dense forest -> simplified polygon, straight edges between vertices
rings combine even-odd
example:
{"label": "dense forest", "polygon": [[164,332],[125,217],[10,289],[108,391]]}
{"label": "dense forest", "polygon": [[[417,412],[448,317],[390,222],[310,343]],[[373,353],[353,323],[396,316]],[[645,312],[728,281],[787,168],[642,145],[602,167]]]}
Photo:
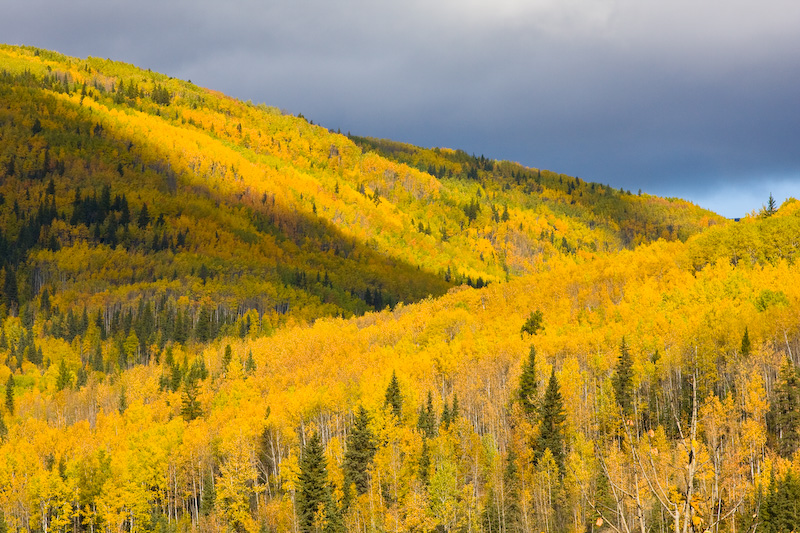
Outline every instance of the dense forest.
{"label": "dense forest", "polygon": [[0,386],[0,531],[356,531],[615,532],[789,531],[800,527],[800,270],[800,201],[770,202],[737,223],[680,200],[661,198],[445,148],[429,149],[335,132],[265,105],[241,102],[180,80],[108,60],[71,58],[34,48],[0,46]]}

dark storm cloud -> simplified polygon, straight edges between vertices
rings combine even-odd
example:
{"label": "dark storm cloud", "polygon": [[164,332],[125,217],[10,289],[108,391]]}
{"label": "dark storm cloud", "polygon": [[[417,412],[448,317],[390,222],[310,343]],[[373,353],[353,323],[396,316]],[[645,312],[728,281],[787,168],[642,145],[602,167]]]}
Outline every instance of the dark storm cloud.
{"label": "dark storm cloud", "polygon": [[0,40],[52,48],[70,55],[110,57],[186,79],[236,96],[299,112],[328,127],[426,145],[450,146],[636,190],[687,197],[732,217],[761,206],[771,189],[777,198],[800,192],[800,100],[796,95],[800,82],[800,6],[795,0],[742,1],[636,0],[519,0],[411,2],[298,0],[277,2],[142,1],[128,3],[87,0],[67,3],[31,0],[3,5]]}

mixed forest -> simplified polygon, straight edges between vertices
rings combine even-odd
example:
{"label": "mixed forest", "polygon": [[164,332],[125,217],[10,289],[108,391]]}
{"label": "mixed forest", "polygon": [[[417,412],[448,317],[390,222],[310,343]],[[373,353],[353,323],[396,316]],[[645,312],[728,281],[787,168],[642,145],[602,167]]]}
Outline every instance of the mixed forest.
{"label": "mixed forest", "polygon": [[0,46],[0,394],[0,531],[85,532],[637,532],[774,532],[800,529],[800,201],[769,202],[738,222],[730,221],[683,200],[667,199],[446,148],[431,149],[337,132],[266,105],[240,101],[184,81],[110,60],[73,58],[31,47]]}

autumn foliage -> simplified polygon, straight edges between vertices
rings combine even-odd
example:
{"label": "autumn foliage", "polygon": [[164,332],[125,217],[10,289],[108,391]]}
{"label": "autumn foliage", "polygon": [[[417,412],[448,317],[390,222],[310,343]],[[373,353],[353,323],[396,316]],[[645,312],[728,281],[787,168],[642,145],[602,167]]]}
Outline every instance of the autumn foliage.
{"label": "autumn foliage", "polygon": [[0,412],[0,528],[18,531],[702,531],[797,528],[799,518],[781,504],[800,491],[800,338],[799,203],[794,200],[733,223],[681,200],[667,200],[447,149],[424,149],[387,141],[344,136],[266,106],[243,103],[179,80],[107,60],[71,58],[32,48],[1,46],[0,53],[0,375],[5,397]]}

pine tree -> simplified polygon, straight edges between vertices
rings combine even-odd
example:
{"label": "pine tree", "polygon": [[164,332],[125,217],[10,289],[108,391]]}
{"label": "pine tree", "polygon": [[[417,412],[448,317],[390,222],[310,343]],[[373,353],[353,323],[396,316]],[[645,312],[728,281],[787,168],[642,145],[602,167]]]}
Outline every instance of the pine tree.
{"label": "pine tree", "polygon": [[11,415],[13,415],[15,407],[14,402],[14,385],[15,385],[13,373],[10,374],[6,383],[6,400],[5,402],[7,411]]}
{"label": "pine tree", "polygon": [[56,382],[56,386],[58,391],[64,390],[66,388],[71,386],[71,374],[66,364],[65,358],[62,358],[59,366],[59,370]]}
{"label": "pine tree", "polygon": [[184,389],[182,397],[182,403],[181,414],[187,422],[196,419],[202,415],[202,409],[197,398],[198,394],[198,387],[196,378],[187,375],[187,377],[184,383]]}
{"label": "pine tree", "polygon": [[248,358],[246,359],[244,369],[248,375],[256,370],[257,366],[254,360],[252,350],[249,350],[248,354]]}
{"label": "pine tree", "polygon": [[518,395],[518,400],[523,411],[527,417],[531,418],[536,414],[538,401],[538,386],[535,361],[536,354],[534,345],[531,345],[528,358],[521,374]]}
{"label": "pine tree", "polygon": [[227,372],[230,363],[232,359],[232,349],[229,344],[225,346],[224,356],[222,360],[223,372]]}
{"label": "pine tree", "polygon": [[417,427],[425,438],[433,438],[436,433],[436,428],[435,413],[433,409],[432,395],[431,391],[428,391],[426,407],[420,408]]}
{"label": "pine tree", "polygon": [[778,452],[784,457],[791,457],[800,445],[800,377],[793,363],[788,357],[780,369],[778,381],[775,386],[774,399],[771,405],[769,415],[770,424],[776,436]]}
{"label": "pine tree", "polygon": [[624,335],[620,347],[620,353],[614,377],[612,378],[612,382],[617,402],[622,410],[623,414],[628,415],[632,409],[632,395],[631,393],[633,381],[632,360]]}
{"label": "pine tree", "polygon": [[440,424],[443,429],[446,430],[448,429],[451,421],[450,418],[450,410],[448,405],[446,401],[445,401],[443,406]]}
{"label": "pine tree", "polygon": [[127,404],[126,388],[123,385],[121,388],[119,400],[118,405],[118,409],[119,413],[124,413],[126,410],[128,405]]}
{"label": "pine tree", "polygon": [[506,459],[506,467],[503,478],[504,486],[504,531],[508,533],[517,533],[523,531],[522,522],[522,512],[520,506],[520,482],[516,462],[516,455],[510,447]]}
{"label": "pine tree", "polygon": [[2,291],[4,302],[0,301],[0,304],[5,303],[8,310],[11,311],[15,310],[18,304],[18,291],[16,274],[11,264],[7,264],[5,270],[5,277],[3,291]]}
{"label": "pine tree", "polygon": [[385,406],[391,407],[392,412],[399,421],[401,419],[403,398],[400,391],[399,384],[395,372],[393,372],[392,377],[386,391],[385,398]]}
{"label": "pine tree", "polygon": [[423,439],[422,449],[418,465],[418,471],[420,480],[424,486],[428,487],[430,479],[430,475],[431,461],[429,448],[427,439]]}
{"label": "pine tree", "polygon": [[537,440],[534,454],[536,462],[541,457],[545,450],[549,449],[563,476],[564,470],[564,424],[566,420],[566,415],[564,411],[563,399],[560,392],[558,383],[553,368],[543,400],[541,410],[541,425],[540,434]]}
{"label": "pine tree", "polygon": [[319,524],[316,519],[322,514],[326,522],[330,522],[332,517],[335,524],[336,515],[331,516],[335,506],[333,502],[327,479],[327,464],[318,433],[314,433],[303,449],[300,461],[300,471],[298,479],[297,500],[297,505],[301,531],[306,532],[317,532]]}
{"label": "pine tree", "polygon": [[741,349],[740,349],[742,357],[749,357],[751,353],[752,345],[751,347],[751,342],[749,337],[748,328],[746,327],[742,338],[741,345]]}
{"label": "pine tree", "polygon": [[215,504],[216,496],[213,473],[209,472],[204,475],[203,484],[203,490],[200,505],[200,510],[203,515],[206,516],[212,512]]}
{"label": "pine tree", "polygon": [[357,494],[363,494],[368,490],[369,474],[369,469],[377,449],[372,432],[369,427],[369,415],[362,405],[359,410],[347,439],[347,449],[344,456],[344,483],[347,488],[354,484]]}

